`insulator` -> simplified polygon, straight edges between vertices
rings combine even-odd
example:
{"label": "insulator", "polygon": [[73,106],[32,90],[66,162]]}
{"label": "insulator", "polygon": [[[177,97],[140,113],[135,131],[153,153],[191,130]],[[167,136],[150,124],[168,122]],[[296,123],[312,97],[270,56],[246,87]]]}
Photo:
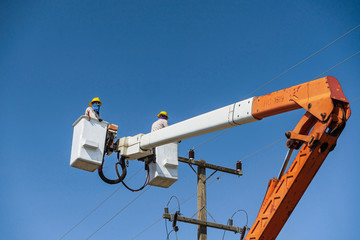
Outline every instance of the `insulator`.
{"label": "insulator", "polygon": [[189,152],[189,157],[190,159],[194,159],[195,157],[194,156],[195,154],[193,149],[192,148]]}
{"label": "insulator", "polygon": [[242,169],[242,162],[240,161],[239,160],[236,164],[236,170],[241,171]]}

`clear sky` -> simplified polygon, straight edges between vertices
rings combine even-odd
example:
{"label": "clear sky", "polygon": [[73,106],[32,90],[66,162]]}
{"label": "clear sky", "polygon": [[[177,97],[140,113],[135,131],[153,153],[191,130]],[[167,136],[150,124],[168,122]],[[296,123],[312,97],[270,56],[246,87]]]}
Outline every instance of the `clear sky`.
{"label": "clear sky", "polygon": [[[118,185],[106,185],[96,174],[69,167],[74,120],[83,114],[92,97],[100,97],[103,102],[101,114],[106,121],[119,125],[119,137],[148,133],[158,111],[167,110],[172,124],[238,101],[259,87],[356,26],[360,24],[360,2],[328,0],[269,1],[15,1],[2,0],[0,4],[0,31],[1,165],[0,230],[2,239],[58,239],[118,188],[116,193],[63,239],[126,239],[166,239],[165,224],[161,218],[165,204],[173,194],[182,202],[181,213],[190,218],[196,211],[196,196],[189,199],[196,191],[196,176],[188,165],[180,164],[178,181],[168,189],[151,187],[95,234],[96,230],[143,192],[133,193]],[[360,168],[358,149],[360,100],[351,103],[352,114],[336,148],[328,157],[279,235],[277,239],[357,239],[360,209],[358,202],[360,195],[358,172]],[[254,222],[269,180],[277,176],[287,149],[282,141],[244,161],[244,176],[240,177],[225,174],[208,186],[208,210],[217,222],[225,224],[230,216],[238,209],[245,209],[249,216],[249,227]],[[221,166],[234,167],[237,161],[282,138],[286,131],[292,130],[305,111],[298,110],[250,124],[234,128],[196,149],[196,157]],[[360,50],[360,27],[331,46],[252,95],[258,96],[309,81]],[[360,97],[360,54],[325,74],[338,78],[347,97],[351,101]],[[142,163],[132,160],[129,169],[129,177],[141,169],[128,184],[135,187],[141,185],[145,178]],[[190,148],[198,145],[217,134],[211,134],[183,141],[179,146],[179,155],[184,156]],[[196,239],[196,226],[179,223],[178,239]],[[114,176],[113,164],[116,159],[113,155],[107,159],[104,169],[109,176]],[[208,229],[208,240],[221,239],[223,231]],[[238,213],[234,219],[234,224],[240,226],[246,224],[244,214]],[[224,239],[239,239],[238,235],[228,232]],[[176,203],[171,201],[170,208],[176,208]],[[176,239],[172,233],[169,239]]]}

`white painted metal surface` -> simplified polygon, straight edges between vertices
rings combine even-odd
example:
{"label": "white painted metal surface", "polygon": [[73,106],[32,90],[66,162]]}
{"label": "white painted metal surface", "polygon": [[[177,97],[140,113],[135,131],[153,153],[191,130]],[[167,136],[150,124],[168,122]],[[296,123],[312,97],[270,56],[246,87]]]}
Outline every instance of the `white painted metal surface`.
{"label": "white painted metal surface", "polygon": [[178,123],[151,133],[142,136],[140,140],[140,148],[144,150],[150,149],[161,145],[182,140],[212,132],[229,128],[239,125],[257,121],[252,115],[252,107],[253,97],[224,107],[195,117]]}
{"label": "white painted metal surface", "polygon": [[73,133],[72,148],[71,152],[70,165],[73,167],[92,172],[94,171],[101,165],[104,152],[106,134],[108,123],[104,121],[100,122],[95,119],[88,120],[87,116],[82,116],[78,119],[77,119],[73,125],[74,129]]}
{"label": "white painted metal surface", "polygon": [[128,137],[124,137],[120,139],[119,140],[118,151],[120,151],[121,155],[127,157],[127,159],[132,160],[137,159],[151,155],[153,153],[151,149],[149,150],[144,150],[140,148],[140,143],[141,137],[145,134],[139,134],[134,136]]}
{"label": "white painted metal surface", "polygon": [[177,181],[178,177],[178,143],[172,143],[161,146],[155,148],[155,153],[156,163],[150,163],[149,166],[150,174],[150,178],[149,185],[166,188],[170,187],[173,183]]}

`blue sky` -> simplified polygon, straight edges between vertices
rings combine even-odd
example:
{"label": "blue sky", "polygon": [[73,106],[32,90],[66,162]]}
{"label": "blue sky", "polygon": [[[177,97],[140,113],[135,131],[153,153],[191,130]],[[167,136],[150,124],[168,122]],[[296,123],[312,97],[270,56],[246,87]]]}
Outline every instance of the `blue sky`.
{"label": "blue sky", "polygon": [[[0,31],[1,135],[1,157],[2,163],[0,209],[0,230],[3,239],[58,239],[119,187],[103,183],[96,173],[89,173],[69,166],[72,135],[72,123],[82,114],[93,97],[100,97],[103,102],[101,114],[106,121],[119,125],[119,137],[148,132],[159,111],[167,110],[172,124],[240,100],[259,87],[356,26],[360,24],[360,1],[245,1],[0,1]],[[358,184],[359,157],[357,152],[360,115],[360,100],[351,103],[352,114],[335,150],[328,157],[281,232],[277,239],[337,239],[340,234],[343,239],[355,239],[357,235],[360,190]],[[249,215],[249,226],[254,222],[269,180],[277,175],[286,152],[285,139],[244,161],[244,176],[240,177],[225,174],[208,186],[208,210],[218,223],[224,223],[237,209],[245,209]],[[187,165],[180,164],[178,182],[168,189],[150,188],[110,222],[93,235],[90,239],[166,239],[164,221],[157,221],[162,215],[164,206],[172,195],[176,195],[182,203],[196,192],[196,176]],[[304,111],[298,110],[250,124],[234,128],[196,149],[196,157],[218,165],[233,167],[237,161],[282,138],[285,132],[294,128]],[[258,96],[308,81],[360,50],[360,27],[339,41],[254,94]],[[139,194],[120,188],[112,197],[63,239],[86,239]],[[360,54],[326,74],[338,78],[347,98],[351,101],[360,97]],[[179,154],[184,156],[190,148],[199,145],[217,133],[182,141],[179,147]],[[179,223],[178,239],[196,239],[196,226]],[[189,217],[196,212],[196,196],[181,205],[181,213]],[[142,171],[129,181],[130,186],[140,186],[146,176]],[[129,171],[129,177],[143,167],[140,162],[131,161]],[[208,239],[221,239],[223,231],[208,229]],[[103,169],[111,176],[115,159],[112,155]],[[244,225],[245,217],[240,212],[234,219],[234,225]],[[227,233],[225,239],[239,239],[232,233]],[[177,207],[174,201],[169,207]]]}

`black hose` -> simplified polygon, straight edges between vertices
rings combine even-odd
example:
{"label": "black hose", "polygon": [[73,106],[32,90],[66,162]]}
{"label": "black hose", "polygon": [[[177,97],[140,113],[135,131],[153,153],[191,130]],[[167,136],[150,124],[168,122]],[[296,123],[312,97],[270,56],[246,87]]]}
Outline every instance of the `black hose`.
{"label": "black hose", "polygon": [[[149,168],[147,164],[147,174],[145,182],[143,186],[138,189],[133,189],[128,186],[127,185],[123,180],[125,179],[127,172],[126,166],[125,163],[125,157],[123,156],[122,155],[120,159],[120,154],[118,151],[117,157],[119,160],[115,165],[116,175],[117,173],[118,178],[116,179],[109,179],[106,177],[105,176],[102,170],[104,159],[105,154],[104,152],[103,159],[101,166],[98,169],[98,173],[101,179],[105,182],[109,184],[117,184],[121,182],[127,189],[133,192],[135,192],[139,191],[143,189],[147,186],[150,179],[150,177]],[[122,173],[121,176],[118,169],[118,165],[120,165],[122,170]]]}
{"label": "black hose", "polygon": [[[102,163],[102,164],[98,169],[98,173],[101,179],[105,182],[109,184],[116,184],[123,181],[126,176],[127,170],[126,172],[125,160],[124,162],[125,158],[123,157],[122,156],[118,163],[116,163],[115,167],[118,177],[118,179],[113,179],[115,180],[109,179],[103,174],[103,173],[102,169],[104,161],[104,157]],[[117,164],[120,164],[122,168],[122,173],[123,174],[119,175],[117,167]],[[119,158],[119,152],[118,154],[118,160]]]}
{"label": "black hose", "polygon": [[[127,173],[127,170],[125,165],[125,161],[121,160],[115,164],[115,168],[117,175],[122,182],[124,180]],[[117,165],[120,165],[122,170],[122,174],[120,176],[119,171]]]}
{"label": "black hose", "polygon": [[[145,182],[143,186],[138,189],[133,189],[128,186],[127,185],[124,181],[121,181],[124,186],[129,190],[133,192],[135,192],[139,191],[143,189],[147,186],[150,179],[149,167],[147,167],[147,174]],[[116,167],[116,172],[120,179],[119,173]],[[125,170],[126,172],[126,167]],[[124,174],[124,169],[123,172]]]}

